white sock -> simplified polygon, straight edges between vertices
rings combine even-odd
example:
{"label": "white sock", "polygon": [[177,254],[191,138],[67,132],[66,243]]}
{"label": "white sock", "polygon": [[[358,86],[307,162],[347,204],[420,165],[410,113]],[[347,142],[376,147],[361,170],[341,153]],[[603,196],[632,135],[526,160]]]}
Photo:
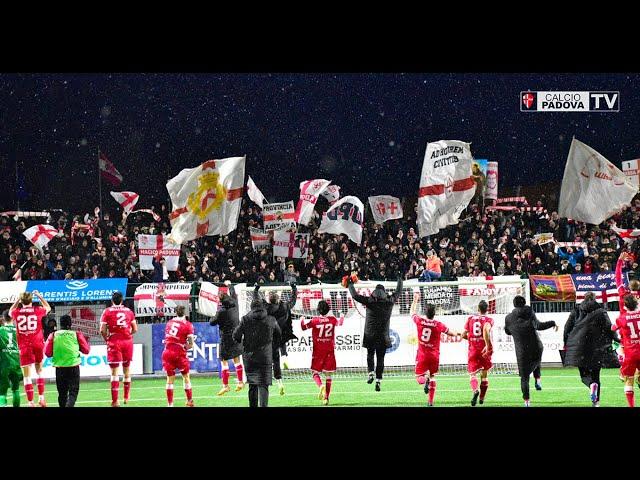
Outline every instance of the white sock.
{"label": "white sock", "polygon": [[284,386],[283,385],[282,379],[277,379],[278,386],[280,387]]}

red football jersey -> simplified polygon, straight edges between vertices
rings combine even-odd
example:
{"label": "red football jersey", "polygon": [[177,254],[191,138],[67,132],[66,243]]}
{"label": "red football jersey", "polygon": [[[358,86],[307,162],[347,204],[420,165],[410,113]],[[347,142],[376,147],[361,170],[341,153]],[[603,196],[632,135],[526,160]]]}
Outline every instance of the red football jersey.
{"label": "red football jersey", "polygon": [[167,322],[165,330],[165,338],[164,343],[168,345],[172,344],[184,347],[186,345],[188,336],[194,334],[194,328],[192,323],[185,318],[176,317]]}
{"label": "red football jersey", "polygon": [[116,305],[106,308],[104,311],[101,318],[101,325],[104,324],[108,325],[109,340],[132,340],[131,325],[135,318],[133,311],[122,305]]}
{"label": "red football jersey", "polygon": [[622,344],[623,344],[625,357],[630,356],[640,358],[640,311],[634,311],[632,312],[626,311],[619,316],[612,328],[614,331],[619,329],[622,340]]}
{"label": "red football jersey", "polygon": [[626,312],[626,308],[624,304],[624,297],[629,294],[633,294],[640,302],[640,292],[631,290],[626,286],[624,284],[623,274],[622,270],[624,263],[623,258],[619,258],[616,265],[615,276],[616,285],[618,293],[619,301],[619,310],[621,314]]}
{"label": "red football jersey", "polygon": [[419,349],[430,353],[428,354],[439,356],[440,348],[441,334],[449,331],[448,327],[439,321],[434,319],[430,319],[413,314],[412,318],[417,327]]}
{"label": "red football jersey", "polygon": [[22,342],[29,342],[35,339],[43,338],[42,320],[46,315],[46,311],[44,307],[31,305],[27,307],[17,308],[12,311],[11,316],[16,321],[17,339],[19,345]]}
{"label": "red football jersey", "polygon": [[483,335],[484,326],[488,324],[492,326],[494,325],[493,319],[491,317],[484,315],[471,315],[466,322],[464,328],[468,333],[468,337],[469,351],[482,351],[486,345]]}
{"label": "red football jersey", "polygon": [[335,326],[341,325],[341,323],[335,316],[315,316],[307,323],[303,323],[302,326],[303,331],[312,327],[313,352],[320,351],[333,351],[335,346]]}

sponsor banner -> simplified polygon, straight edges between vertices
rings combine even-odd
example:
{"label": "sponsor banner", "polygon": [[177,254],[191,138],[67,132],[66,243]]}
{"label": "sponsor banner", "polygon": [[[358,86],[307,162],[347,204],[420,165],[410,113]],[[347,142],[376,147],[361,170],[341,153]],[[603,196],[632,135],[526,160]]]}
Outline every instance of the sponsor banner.
{"label": "sponsor banner", "polygon": [[187,313],[189,312],[192,283],[148,283],[143,284],[136,288],[134,296],[134,311],[136,317],[153,316],[163,316],[172,317],[176,315],[175,308],[180,305],[185,306]]}
{"label": "sponsor banner", "polygon": [[0,304],[13,304],[18,299],[19,295],[27,290],[28,281],[2,281],[0,284]]}
{"label": "sponsor banner", "polygon": [[[203,372],[220,371],[220,362],[218,357],[219,345],[219,328],[210,326],[208,322],[194,322],[193,324],[195,337],[194,342],[194,347],[186,353],[189,360],[191,369],[198,372]],[[153,324],[152,330],[153,371],[162,371],[162,354],[164,350],[164,346],[165,330],[166,324]]]}
{"label": "sponsor banner", "polygon": [[575,300],[575,287],[571,275],[530,275],[531,293],[538,299],[548,301],[571,301]]}
{"label": "sponsor banner", "polygon": [[[49,302],[81,302],[111,300],[112,292],[119,291],[126,295],[128,278],[108,278],[106,279],[68,280],[32,280],[26,281],[26,291],[39,291],[45,300]],[[34,296],[34,302],[39,302]]]}
{"label": "sponsor banner", "polygon": [[309,247],[309,233],[303,233],[305,234],[291,232],[275,231],[273,241],[273,257],[298,258],[307,258]]}
{"label": "sponsor banner", "polygon": [[636,159],[637,160],[623,161],[622,164],[622,170],[627,177],[633,185],[640,189],[640,161]]}
{"label": "sponsor banner", "polygon": [[70,315],[73,321],[72,326],[74,330],[82,332],[90,343],[95,339],[101,340],[101,336],[99,332],[99,323],[105,308],[104,304],[90,304],[86,305],[78,305],[70,306],[60,305],[55,307],[55,315],[58,323],[62,315]]}
{"label": "sponsor banner", "polygon": [[486,199],[497,200],[498,196],[498,162],[492,161],[487,162],[486,182],[485,197]]}
{"label": "sponsor banner", "polygon": [[212,283],[208,282],[201,282],[197,308],[198,313],[211,317],[215,316],[218,311],[220,302],[219,295],[219,288]]}
{"label": "sponsor banner", "polygon": [[620,112],[620,91],[522,91],[520,94],[520,111],[533,112]]}
{"label": "sponsor banner", "polygon": [[177,271],[180,253],[180,246],[172,242],[167,235],[148,235],[140,234],[138,237],[138,251],[140,262],[140,266],[141,270],[153,270],[153,258],[157,255],[164,257],[166,261],[165,265],[168,271]]}
{"label": "sponsor banner", "polygon": [[[107,361],[107,345],[91,345],[89,355],[81,354],[80,374],[81,378],[98,377],[107,377],[111,375],[111,370]],[[130,368],[130,373],[134,375],[139,375],[143,374],[143,344],[134,344],[133,357]],[[49,379],[55,378],[55,368],[52,364],[52,358],[45,357],[43,364],[42,377]],[[105,397],[105,406],[108,401],[108,393]]]}
{"label": "sponsor banner", "polygon": [[264,205],[262,209],[264,229],[266,231],[286,229],[296,226],[295,215],[295,211],[292,200],[291,202],[275,203]]}

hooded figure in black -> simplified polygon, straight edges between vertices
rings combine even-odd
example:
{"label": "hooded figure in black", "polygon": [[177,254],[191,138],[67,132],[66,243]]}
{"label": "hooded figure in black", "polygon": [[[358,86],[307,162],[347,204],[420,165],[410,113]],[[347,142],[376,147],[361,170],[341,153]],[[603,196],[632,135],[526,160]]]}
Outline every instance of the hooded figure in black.
{"label": "hooded figure in black", "polygon": [[505,334],[513,336],[523,396],[526,406],[530,406],[529,384],[531,372],[535,376],[536,391],[542,389],[540,381],[540,368],[543,346],[537,331],[554,327],[558,328],[555,321],[539,322],[530,306],[527,306],[525,298],[521,296],[516,296],[513,301],[515,309],[505,318]]}
{"label": "hooded figure in black", "polygon": [[243,378],[243,368],[241,356],[243,352],[243,348],[242,343],[238,343],[234,340],[233,335],[235,329],[239,323],[239,315],[237,301],[237,296],[233,286],[229,285],[229,294],[224,294],[220,297],[222,308],[210,322],[211,326],[218,325],[220,334],[220,354],[223,386],[218,395],[223,395],[230,391],[228,384],[229,376],[229,368],[228,361],[232,359],[238,379],[236,391],[240,390],[244,387]]}
{"label": "hooded figure in black", "polygon": [[590,292],[585,295],[585,299],[571,314],[565,326],[564,333],[565,354],[564,366],[578,366],[582,382],[590,389],[592,405],[599,406],[601,386],[600,379],[600,371],[607,356],[611,354],[611,341],[619,341],[618,335],[611,330],[612,324],[604,308],[595,301],[595,295]]}
{"label": "hooded figure in black", "polygon": [[274,317],[268,315],[264,303],[260,300],[254,299],[251,304],[251,311],[243,317],[233,333],[233,339],[238,343],[243,343],[243,353],[247,378],[249,385],[249,407],[268,407],[268,389],[272,381],[273,344],[279,344],[281,337],[281,331]]}
{"label": "hooded figure in black", "polygon": [[[289,301],[281,301],[277,292],[271,291],[268,297],[269,301],[265,304],[268,314],[275,318],[282,332],[280,343],[273,343],[273,363],[274,377],[278,383],[280,395],[284,395],[285,391],[282,378],[282,373],[280,363],[280,356],[284,357],[283,362],[287,369],[287,354],[286,345],[289,340],[298,338],[293,333],[291,310],[294,308],[297,298],[297,288],[295,283],[291,283],[292,293]],[[260,285],[256,284],[254,292],[254,298],[258,298],[258,292]]]}
{"label": "hooded figure in black", "polygon": [[[391,296],[387,294],[383,285],[378,284],[370,296],[364,296],[356,293],[351,277],[348,278],[348,288],[353,299],[366,306],[366,316],[362,346],[367,349],[368,378],[367,383],[374,383],[374,369],[376,382],[375,390],[379,391],[384,369],[384,358],[387,350],[392,344],[389,334],[389,325],[393,306],[402,292],[403,276],[399,275],[395,292]],[[374,353],[377,361],[377,367],[374,362]]]}

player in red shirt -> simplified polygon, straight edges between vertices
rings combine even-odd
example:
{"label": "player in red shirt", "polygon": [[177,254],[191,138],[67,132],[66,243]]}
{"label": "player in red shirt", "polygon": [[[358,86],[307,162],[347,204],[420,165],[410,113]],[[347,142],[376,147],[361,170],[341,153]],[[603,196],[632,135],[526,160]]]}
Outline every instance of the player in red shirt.
{"label": "player in red shirt", "polygon": [[[16,323],[17,335],[20,357],[20,364],[22,368],[24,380],[24,387],[29,407],[35,407],[33,400],[34,394],[31,373],[31,366],[35,364],[36,380],[38,392],[38,402],[41,407],[46,407],[45,394],[45,379],[41,376],[44,353],[44,340],[42,324],[42,319],[51,311],[51,307],[38,291],[33,291],[32,293],[26,292],[21,293],[18,299],[9,310],[9,314]],[[42,306],[33,306],[33,294],[38,298]]]}
{"label": "player in red shirt", "polygon": [[[489,371],[492,367],[491,356],[493,352],[493,348],[491,338],[491,329],[493,326],[493,319],[486,315],[488,308],[488,303],[483,300],[479,302],[478,309],[480,315],[473,315],[469,317],[466,322],[462,333],[462,337],[468,339],[468,371],[470,375],[470,383],[473,394],[471,405],[475,406],[479,398],[480,405],[484,403],[484,399],[488,388],[488,375]],[[477,375],[480,371],[481,380],[479,388]]]}
{"label": "player in red shirt", "polygon": [[621,368],[621,372],[625,379],[625,386],[624,388],[629,407],[635,407],[633,386],[635,373],[640,367],[640,311],[637,309],[638,305],[638,301],[636,297],[632,295],[626,295],[624,298],[625,311],[619,316],[612,328],[615,331],[619,330],[625,353]]}
{"label": "player in red shirt", "polygon": [[162,355],[163,368],[167,374],[166,394],[169,407],[173,407],[173,400],[175,376],[175,371],[179,370],[183,376],[184,388],[187,401],[186,406],[193,407],[194,403],[192,397],[192,389],[190,381],[190,365],[187,356],[187,351],[193,347],[194,337],[194,330],[193,325],[189,320],[185,318],[185,306],[176,306],[176,317],[167,322],[165,330],[165,348]]}
{"label": "player in red shirt", "polygon": [[[323,405],[328,405],[332,384],[331,374],[336,371],[335,346],[335,327],[343,325],[344,317],[342,316],[338,319],[334,316],[327,315],[330,310],[329,304],[323,300],[318,303],[318,313],[321,315],[313,317],[308,323],[304,317],[301,318],[301,324],[303,331],[312,327],[312,336],[313,344],[311,370],[313,379],[320,390],[318,398],[322,401]],[[326,382],[326,386],[321,383],[320,372],[325,374]]]}
{"label": "player in red shirt", "polygon": [[[623,274],[622,270],[626,262],[635,262],[635,257],[631,252],[622,251],[616,264],[615,277],[619,300],[619,308],[620,314],[625,312],[624,296],[630,294],[640,299],[640,282],[633,278],[629,283],[629,289],[624,285]],[[620,363],[624,363],[624,347],[619,349],[620,353]],[[635,375],[640,389],[640,378],[637,371]],[[624,375],[621,371],[621,380],[624,380]]]}
{"label": "player in red shirt", "polygon": [[122,304],[123,297],[121,292],[115,291],[112,295],[112,305],[104,310],[101,319],[100,333],[107,343],[107,360],[111,369],[111,385],[112,407],[119,407],[118,399],[119,389],[119,380],[118,367],[122,363],[124,387],[124,404],[128,402],[130,398],[131,379],[130,374],[130,365],[133,355],[133,342],[132,335],[138,331],[134,313]]}
{"label": "player in red shirt", "polygon": [[428,406],[433,406],[436,389],[436,383],[435,376],[439,369],[441,333],[450,336],[458,336],[460,333],[453,331],[439,321],[434,319],[435,313],[435,306],[431,304],[426,304],[426,318],[416,314],[420,297],[420,292],[415,292],[412,304],[410,309],[410,313],[417,328],[418,342],[415,371],[417,382],[424,385],[424,391],[428,396]]}

